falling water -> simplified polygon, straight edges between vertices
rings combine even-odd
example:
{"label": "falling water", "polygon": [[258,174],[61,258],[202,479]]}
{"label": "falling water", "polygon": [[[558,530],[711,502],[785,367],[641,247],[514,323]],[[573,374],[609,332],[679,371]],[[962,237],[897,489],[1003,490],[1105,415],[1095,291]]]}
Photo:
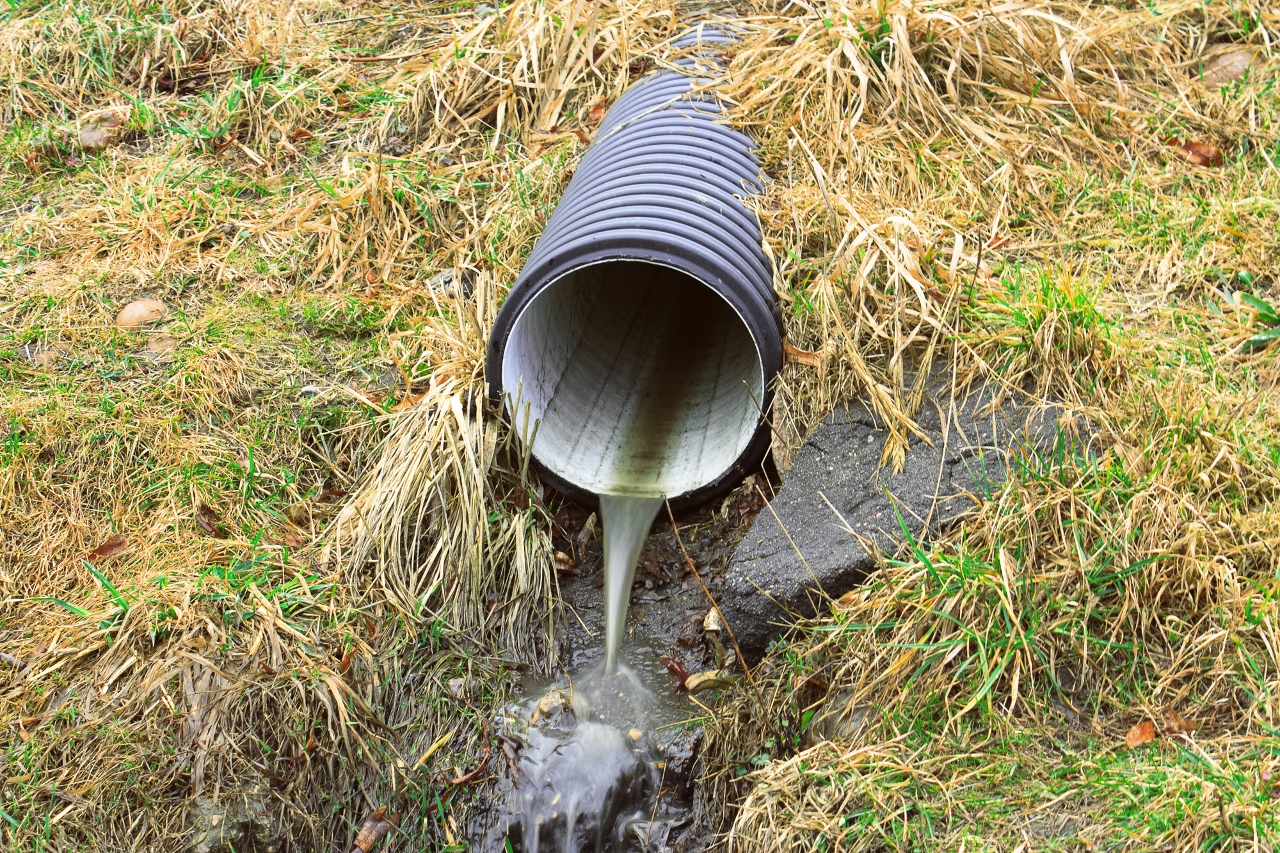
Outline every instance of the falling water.
{"label": "falling water", "polygon": [[662,496],[642,496],[602,494],[600,498],[603,532],[604,566],[604,581],[606,612],[605,672],[610,674],[616,672],[619,648],[624,634],[631,588],[638,559],[645,537],[663,501]]}

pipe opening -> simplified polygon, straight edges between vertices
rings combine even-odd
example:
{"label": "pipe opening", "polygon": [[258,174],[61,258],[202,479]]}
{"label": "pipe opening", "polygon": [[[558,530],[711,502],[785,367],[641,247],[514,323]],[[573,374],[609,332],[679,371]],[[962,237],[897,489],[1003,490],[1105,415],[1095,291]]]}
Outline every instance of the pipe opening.
{"label": "pipe opening", "polygon": [[504,351],[502,366],[503,397],[509,413],[522,434],[534,434],[532,453],[539,462],[562,479],[591,493],[664,494],[673,499],[723,476],[746,449],[758,427],[764,395],[764,370],[758,349],[746,325],[727,301],[706,285],[677,270],[641,261],[612,261],[575,270],[549,285],[529,302],[514,323]]}

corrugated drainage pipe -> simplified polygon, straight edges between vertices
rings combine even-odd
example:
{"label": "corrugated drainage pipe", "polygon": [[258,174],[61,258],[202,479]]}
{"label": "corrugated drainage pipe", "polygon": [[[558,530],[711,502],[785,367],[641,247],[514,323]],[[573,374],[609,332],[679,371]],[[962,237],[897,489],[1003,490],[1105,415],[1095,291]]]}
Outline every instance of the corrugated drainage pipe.
{"label": "corrugated drainage pipe", "polygon": [[716,99],[692,90],[706,84],[715,57],[707,50],[733,41],[727,34],[702,28],[683,35],[672,47],[693,49],[671,69],[653,74],[632,87],[613,105],[499,313],[490,338],[486,369],[490,394],[532,444],[532,458],[547,482],[564,492],[592,504],[599,493],[664,493],[676,505],[694,504],[736,484],[760,464],[769,447],[770,384],[782,364],[781,328],[770,268],[757,221],[741,199],[761,189],[752,140],[730,128]]}

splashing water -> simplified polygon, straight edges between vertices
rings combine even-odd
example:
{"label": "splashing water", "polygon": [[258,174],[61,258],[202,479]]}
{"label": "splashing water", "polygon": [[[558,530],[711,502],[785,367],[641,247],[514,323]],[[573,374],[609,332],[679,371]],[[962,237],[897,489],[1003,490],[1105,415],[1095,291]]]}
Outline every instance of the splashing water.
{"label": "splashing water", "polygon": [[663,496],[641,496],[600,494],[600,502],[603,528],[604,578],[606,619],[605,673],[613,673],[617,670],[618,653],[624,633],[631,588],[639,555],[649,529],[663,502]]}

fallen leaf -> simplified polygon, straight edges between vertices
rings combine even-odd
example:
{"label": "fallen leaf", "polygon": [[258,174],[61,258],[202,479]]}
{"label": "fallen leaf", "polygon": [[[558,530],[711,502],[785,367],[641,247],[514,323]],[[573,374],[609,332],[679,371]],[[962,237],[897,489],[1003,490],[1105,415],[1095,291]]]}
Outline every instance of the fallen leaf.
{"label": "fallen leaf", "polygon": [[585,145],[589,145],[591,141],[590,136],[584,131],[580,129],[575,129],[573,132],[576,137]]}
{"label": "fallen leaf", "polygon": [[683,689],[690,676],[690,674],[681,661],[671,656],[663,655],[661,658],[661,662],[673,676],[677,677],[678,683],[677,690]]}
{"label": "fallen leaf", "polygon": [[692,695],[710,689],[725,689],[732,686],[737,680],[737,675],[726,670],[715,670],[691,675],[685,683],[685,689]]}
{"label": "fallen leaf", "polygon": [[109,538],[100,544],[88,554],[88,560],[100,560],[124,552],[128,548],[126,536],[119,534]]}
{"label": "fallen leaf", "polygon": [[1156,732],[1154,724],[1150,721],[1145,721],[1132,727],[1126,736],[1125,741],[1126,747],[1133,749],[1156,740]]}
{"label": "fallen leaf", "polygon": [[557,571],[569,574],[576,574],[576,562],[566,554],[557,550],[554,555]]}
{"label": "fallen leaf", "polygon": [[580,530],[575,537],[575,541],[579,554],[584,553],[588,545],[595,537],[595,530],[597,519],[597,515],[593,511],[587,519]]}
{"label": "fallen leaf", "polygon": [[377,809],[365,820],[356,836],[351,853],[369,853],[399,821],[399,813],[392,813],[388,815],[385,806]]}
{"label": "fallen leaf", "polygon": [[223,539],[227,538],[227,534],[222,529],[220,525],[221,517],[217,512],[205,504],[201,504],[196,513],[195,518],[196,522],[203,530],[216,538]]}
{"label": "fallen leaf", "polygon": [[288,529],[281,538],[281,544],[291,548],[297,548],[306,544],[306,538]]}
{"label": "fallen leaf", "polygon": [[351,649],[346,652],[340,662],[338,668],[340,673],[346,673],[350,667],[352,661],[356,653],[356,649]]}
{"label": "fallen leaf", "polygon": [[313,134],[305,128],[298,127],[291,134],[291,139],[295,141],[300,141],[313,138]]}
{"label": "fallen leaf", "polygon": [[121,328],[129,328],[151,324],[164,318],[168,313],[168,307],[162,302],[152,299],[134,300],[126,306],[117,314],[116,325]]}
{"label": "fallen leaf", "polygon": [[1194,733],[1196,725],[1187,720],[1170,705],[1167,710],[1170,720],[1170,725],[1166,732],[1169,734],[1189,734]]}
{"label": "fallen leaf", "polygon": [[605,116],[607,108],[606,102],[601,98],[593,105],[588,114],[587,120],[588,124],[593,125],[599,124]]}
{"label": "fallen leaf", "polygon": [[108,146],[113,140],[113,131],[123,125],[124,117],[117,109],[108,109],[83,117],[77,135],[77,140],[81,148],[86,151],[98,151]]}
{"label": "fallen leaf", "polygon": [[820,367],[822,363],[822,358],[819,353],[811,351],[802,350],[784,342],[783,348],[785,357],[788,362],[801,364],[816,368]]}
{"label": "fallen leaf", "polygon": [[1171,147],[1182,157],[1194,165],[1204,167],[1221,167],[1224,162],[1223,154],[1219,149],[1210,144],[1196,141],[1180,141],[1176,140],[1170,140]]}
{"label": "fallen leaf", "polygon": [[103,150],[110,142],[111,136],[108,130],[96,124],[90,124],[80,129],[78,133],[78,141],[82,149],[89,151]]}
{"label": "fallen leaf", "polygon": [[1241,79],[1251,66],[1256,54],[1255,48],[1236,47],[1207,58],[1202,64],[1202,73],[1204,82],[1210,85],[1219,86]]}

